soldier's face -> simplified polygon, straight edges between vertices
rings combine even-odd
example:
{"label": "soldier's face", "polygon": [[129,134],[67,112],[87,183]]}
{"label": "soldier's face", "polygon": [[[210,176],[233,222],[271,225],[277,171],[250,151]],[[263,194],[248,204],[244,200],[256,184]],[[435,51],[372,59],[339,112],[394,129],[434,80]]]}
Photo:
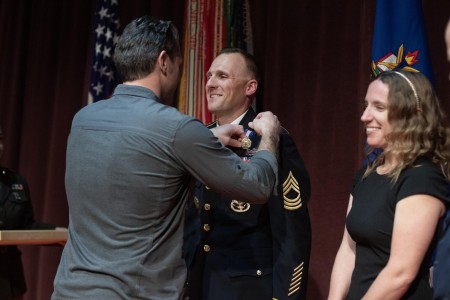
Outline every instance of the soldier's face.
{"label": "soldier's face", "polygon": [[242,110],[242,107],[248,108],[249,84],[252,81],[251,76],[246,66],[244,58],[240,54],[234,53],[228,54],[221,54],[215,58],[207,73],[207,82],[205,87],[209,111],[214,114],[219,118],[226,115],[232,115],[237,111]]}

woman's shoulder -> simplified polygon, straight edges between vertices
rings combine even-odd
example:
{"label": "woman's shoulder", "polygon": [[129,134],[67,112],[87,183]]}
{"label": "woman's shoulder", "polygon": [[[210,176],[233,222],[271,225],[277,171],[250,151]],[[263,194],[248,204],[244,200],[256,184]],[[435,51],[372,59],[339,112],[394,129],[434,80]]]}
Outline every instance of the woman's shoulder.
{"label": "woman's shoulder", "polygon": [[418,158],[417,158],[415,162],[409,167],[406,168],[403,173],[406,175],[412,175],[416,174],[419,175],[421,174],[426,175],[432,173],[441,174],[444,178],[444,175],[441,168],[439,164],[434,163],[432,159],[428,157],[422,156]]}
{"label": "woman's shoulder", "polygon": [[450,200],[448,196],[449,190],[449,183],[439,165],[433,162],[431,158],[424,157],[420,157],[411,166],[406,168],[400,175],[393,188],[398,191],[399,199],[402,199],[408,196],[416,194],[427,194],[438,198],[446,202]]}

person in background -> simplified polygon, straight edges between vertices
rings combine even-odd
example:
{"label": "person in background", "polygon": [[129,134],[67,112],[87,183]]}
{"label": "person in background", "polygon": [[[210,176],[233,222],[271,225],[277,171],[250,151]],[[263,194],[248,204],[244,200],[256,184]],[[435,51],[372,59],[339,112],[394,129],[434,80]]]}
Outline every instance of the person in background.
{"label": "person in background", "polygon": [[354,180],[348,207],[346,225],[341,245],[337,253],[332,271],[329,295],[328,299],[412,299],[423,300],[432,298],[432,288],[430,284],[430,269],[431,257],[438,237],[437,230],[445,213],[445,208],[450,201],[448,193],[448,181],[450,170],[450,129],[432,86],[423,74],[400,70],[382,72],[369,86],[364,101],[365,109],[361,117],[367,137],[367,143],[370,147],[383,149],[376,159],[357,172]]}
{"label": "person in background", "polygon": [[[438,300],[450,300],[450,210],[448,210],[449,206],[447,206],[447,212],[446,217],[443,228],[443,235],[438,244],[437,249],[436,259],[434,265],[434,277],[433,275],[434,292],[433,299]],[[445,32],[445,38],[447,58],[450,63],[450,21],[449,19]],[[450,81],[450,75],[449,78]]]}
{"label": "person in background", "polygon": [[[0,165],[0,230],[24,230],[47,229],[55,229],[55,226],[37,221],[35,220],[31,201],[30,192],[27,182],[24,177],[17,173]],[[19,300],[26,291],[26,284],[20,251],[16,245],[0,245],[0,299],[5,300]],[[3,132],[0,125],[0,159],[4,150]]]}
{"label": "person in background", "polygon": [[[254,204],[247,202],[245,193],[234,197],[224,194],[217,188],[197,181],[194,201],[187,204],[187,223],[185,229],[185,256],[189,271],[189,278],[187,284],[187,296],[192,300],[212,300],[306,299],[306,291],[311,243],[311,228],[307,205],[310,195],[310,179],[303,161],[292,138],[283,128],[279,138],[279,161],[278,184],[267,203],[263,204]],[[247,124],[255,118],[256,114],[251,106],[257,91],[259,80],[259,73],[253,57],[245,51],[235,48],[224,48],[214,60],[207,73],[206,93],[209,111],[217,117],[216,121],[207,127],[218,128],[227,124],[239,124],[244,126],[248,142],[237,148],[229,147],[245,162],[253,161],[260,139]]]}
{"label": "person in background", "polygon": [[187,270],[182,255],[184,210],[189,193],[188,188],[193,177],[233,198],[245,193],[245,200],[254,203],[265,203],[274,187],[278,165],[276,157],[280,127],[277,117],[269,112],[260,113],[250,124],[261,137],[261,143],[251,163],[247,164],[222,144],[242,145],[243,127],[231,126],[211,131],[199,121],[181,113],[171,106],[180,77],[181,59],[178,31],[171,22],[144,16],[129,23],[118,40],[113,58],[116,67],[124,83],[117,86],[111,98],[85,106],[74,117],[67,145],[65,185],[69,209],[69,238],[63,252],[54,283],[53,299],[164,299],[179,300],[182,296]]}

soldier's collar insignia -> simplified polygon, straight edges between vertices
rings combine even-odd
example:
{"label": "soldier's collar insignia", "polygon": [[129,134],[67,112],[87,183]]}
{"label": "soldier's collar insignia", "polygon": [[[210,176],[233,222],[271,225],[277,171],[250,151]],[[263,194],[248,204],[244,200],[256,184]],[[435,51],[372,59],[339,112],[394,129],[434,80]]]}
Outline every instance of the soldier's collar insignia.
{"label": "soldier's collar insignia", "polygon": [[242,213],[247,211],[250,209],[251,205],[248,203],[236,200],[232,200],[230,206],[232,210],[238,213]]}

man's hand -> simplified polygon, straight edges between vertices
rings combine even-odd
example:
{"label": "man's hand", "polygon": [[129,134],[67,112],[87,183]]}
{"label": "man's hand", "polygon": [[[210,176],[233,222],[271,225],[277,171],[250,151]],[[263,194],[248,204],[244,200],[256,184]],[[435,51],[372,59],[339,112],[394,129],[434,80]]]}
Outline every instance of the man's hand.
{"label": "man's hand", "polygon": [[265,135],[270,136],[278,136],[280,133],[281,129],[281,125],[276,115],[269,111],[265,111],[267,112],[262,112],[257,115],[255,119],[251,122],[249,122],[249,127],[253,128],[258,135],[263,136]]}
{"label": "man's hand", "polygon": [[245,137],[244,132],[243,126],[241,125],[229,124],[225,124],[211,129],[212,133],[216,136],[223,145],[228,146],[237,147],[241,147],[241,139]]}
{"label": "man's hand", "polygon": [[281,125],[276,115],[269,111],[259,113],[253,121],[249,123],[249,127],[253,128],[257,134],[261,135],[261,141],[259,145],[258,150],[267,150],[271,152],[276,156],[278,151],[279,136],[281,129]]}

